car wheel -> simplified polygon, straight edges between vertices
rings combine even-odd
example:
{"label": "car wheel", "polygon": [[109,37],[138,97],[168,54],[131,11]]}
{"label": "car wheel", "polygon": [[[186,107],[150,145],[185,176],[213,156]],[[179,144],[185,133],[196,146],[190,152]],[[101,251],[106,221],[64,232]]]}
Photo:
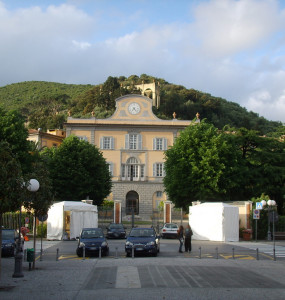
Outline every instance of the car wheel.
{"label": "car wheel", "polygon": [[83,252],[78,249],[77,249],[76,253],[78,257],[83,257]]}

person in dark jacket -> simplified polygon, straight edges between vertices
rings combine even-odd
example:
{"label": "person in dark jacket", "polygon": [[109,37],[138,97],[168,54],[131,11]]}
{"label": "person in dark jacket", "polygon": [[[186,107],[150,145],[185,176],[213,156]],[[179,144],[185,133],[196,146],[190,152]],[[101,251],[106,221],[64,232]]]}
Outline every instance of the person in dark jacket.
{"label": "person in dark jacket", "polygon": [[181,253],[183,252],[182,249],[184,237],[184,229],[182,225],[181,224],[177,232],[178,234],[178,238],[180,243],[179,248],[179,252]]}
{"label": "person in dark jacket", "polygon": [[193,234],[192,230],[189,224],[188,224],[185,230],[185,244],[184,242],[185,248],[185,252],[191,252],[192,248],[191,242],[191,238]]}

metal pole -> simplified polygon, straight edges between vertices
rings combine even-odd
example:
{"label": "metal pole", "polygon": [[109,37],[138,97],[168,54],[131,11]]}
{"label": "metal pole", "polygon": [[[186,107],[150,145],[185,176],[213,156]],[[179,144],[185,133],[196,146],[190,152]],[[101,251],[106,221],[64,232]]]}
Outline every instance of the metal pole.
{"label": "metal pole", "polygon": [[115,257],[117,260],[118,256],[118,247],[114,248],[116,249],[115,253]]}
{"label": "metal pole", "polygon": [[275,244],[275,219],[274,210],[271,212],[273,213],[272,217],[273,225],[273,253],[274,261],[276,261]]}
{"label": "metal pole", "polygon": [[99,259],[101,259],[102,255],[101,251],[102,249],[103,248],[99,247]]}
{"label": "metal pole", "polygon": [[218,247],[216,247],[216,259],[218,259]]}
{"label": "metal pole", "polygon": [[33,226],[34,224],[33,228],[34,232],[33,233],[34,240],[33,242],[34,252],[33,265],[32,267],[34,271],[35,267],[35,263],[36,249],[36,213],[35,211],[34,218],[34,222]]}
{"label": "metal pole", "polygon": [[234,246],[232,249],[233,254],[232,252],[232,258],[235,259],[234,252]]}
{"label": "metal pole", "polygon": [[56,251],[56,261],[58,261],[59,257],[59,248],[57,248]]}
{"label": "metal pole", "polygon": [[256,260],[259,260],[259,249],[257,247],[256,252]]}
{"label": "metal pole", "polygon": [[85,254],[86,256],[85,248],[85,244],[83,247],[83,260],[85,260]]}
{"label": "metal pole", "polygon": [[254,221],[256,221],[255,232],[255,242],[257,242],[257,219]]}
{"label": "metal pole", "polygon": [[134,258],[134,244],[132,247],[132,258]]}
{"label": "metal pole", "polygon": [[134,209],[132,206],[132,228],[134,228]]}
{"label": "metal pole", "polygon": [[21,207],[20,205],[19,218],[19,233],[18,238],[16,251],[15,260],[14,272],[12,277],[16,278],[20,277],[24,277],[24,275],[22,271],[22,263],[23,257],[21,249],[21,243],[22,245],[21,236],[21,215],[22,217],[21,211]]}
{"label": "metal pole", "polygon": [[40,261],[42,261],[42,251],[43,251],[42,247],[43,233],[43,220],[41,223],[41,244],[40,257]]}
{"label": "metal pole", "polygon": [[201,259],[201,247],[199,247],[199,259]]}
{"label": "metal pole", "polygon": [[270,213],[271,211],[269,207],[268,208],[268,227],[267,240],[270,241],[271,241],[271,237],[270,226]]}

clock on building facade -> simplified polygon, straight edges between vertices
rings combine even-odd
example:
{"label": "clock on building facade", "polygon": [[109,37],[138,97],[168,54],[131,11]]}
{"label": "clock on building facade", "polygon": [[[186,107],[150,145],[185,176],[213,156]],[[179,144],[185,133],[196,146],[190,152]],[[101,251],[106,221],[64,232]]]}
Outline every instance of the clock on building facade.
{"label": "clock on building facade", "polygon": [[134,102],[132,103],[128,106],[128,108],[129,112],[134,115],[138,114],[140,111],[140,105],[138,103]]}

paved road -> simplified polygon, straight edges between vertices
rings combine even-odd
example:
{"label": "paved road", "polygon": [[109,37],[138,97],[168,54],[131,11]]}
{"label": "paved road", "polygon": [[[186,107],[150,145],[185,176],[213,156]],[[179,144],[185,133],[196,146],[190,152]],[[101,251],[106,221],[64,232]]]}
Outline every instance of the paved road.
{"label": "paved road", "polygon": [[23,265],[24,278],[12,278],[13,264],[13,259],[4,260],[2,276],[3,280],[0,285],[0,299],[10,300],[33,299],[41,300],[60,299],[74,300],[91,299],[170,299],[220,299],[242,300],[253,299],[269,299],[280,300],[285,298],[285,261],[275,262],[271,260],[263,261],[250,260],[202,259],[188,259],[184,257],[176,258],[151,257],[147,258],[111,258],[79,260],[38,261],[36,270],[28,271],[27,263]]}
{"label": "paved road", "polygon": [[[74,257],[74,253],[76,245],[76,241],[64,242],[44,242],[45,255],[43,261],[37,260],[35,270],[28,272],[28,262],[23,263],[24,278],[13,278],[14,262],[13,258],[2,259],[2,279],[0,283],[0,299],[35,299],[39,300],[62,299],[72,300],[93,299],[170,299],[229,299],[233,300],[262,299],[268,299],[281,300],[285,299],[285,260],[281,258],[274,262],[269,254],[263,253],[270,258],[258,260],[246,258],[232,259],[230,250],[234,247],[237,253],[247,253],[254,250],[256,243],[243,243],[231,244],[200,241],[193,241],[193,251],[190,255],[185,253],[181,254],[177,253],[177,241],[167,239],[163,244],[165,248],[158,257],[142,257],[130,258],[110,256],[101,259],[95,258],[83,260]],[[229,252],[229,258],[215,259],[215,250],[217,246],[220,252]],[[68,257],[55,260],[55,250],[59,247]],[[123,241],[110,241],[112,247],[123,247]],[[271,243],[257,243],[261,247],[266,246],[265,250],[271,247]],[[201,246],[202,252],[201,259],[196,256]],[[284,242],[275,246],[283,247]],[[168,255],[166,249],[170,249]]]}

